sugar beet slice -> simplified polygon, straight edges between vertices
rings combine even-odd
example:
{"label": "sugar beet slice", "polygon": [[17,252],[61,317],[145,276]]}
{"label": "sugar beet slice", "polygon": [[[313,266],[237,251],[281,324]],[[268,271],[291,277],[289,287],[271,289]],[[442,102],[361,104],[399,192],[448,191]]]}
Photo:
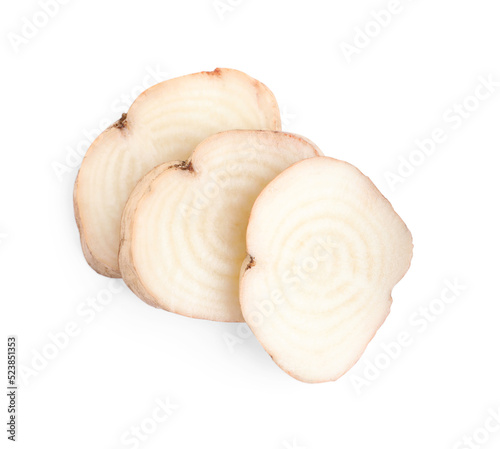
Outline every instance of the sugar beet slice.
{"label": "sugar beet slice", "polygon": [[97,138],[87,152],[79,172],[74,191],[74,208],[84,254],[88,262],[98,273],[112,277],[120,277],[118,255],[121,213],[130,193],[138,181],[155,166],[170,161],[187,159],[198,144],[207,137],[218,132],[231,129],[281,130],[279,111],[275,98],[268,88],[258,81],[239,71],[228,69],[217,69],[212,72],[202,72],[166,81],[153,86],[138,97],[127,114]]}
{"label": "sugar beet slice", "polygon": [[142,299],[150,305],[190,317],[223,321],[242,321],[238,292],[240,266],[246,255],[245,235],[249,216],[254,200],[265,186],[279,173],[297,161],[320,155],[318,148],[304,138],[286,133],[266,131],[227,131],[208,138],[197,147],[189,161],[164,164],[156,168],[140,181],[130,196],[123,213],[120,255],[120,267],[124,281]]}
{"label": "sugar beet slice", "polygon": [[368,178],[351,164],[326,157],[320,157],[296,163],[281,174],[264,189],[253,206],[247,232],[248,259],[243,263],[240,287],[240,299],[243,316],[260,342],[278,365],[293,377],[306,382],[319,382],[336,380],[353,366],[389,313],[391,304],[391,290],[408,270],[412,255],[412,237],[406,226],[387,201]]}

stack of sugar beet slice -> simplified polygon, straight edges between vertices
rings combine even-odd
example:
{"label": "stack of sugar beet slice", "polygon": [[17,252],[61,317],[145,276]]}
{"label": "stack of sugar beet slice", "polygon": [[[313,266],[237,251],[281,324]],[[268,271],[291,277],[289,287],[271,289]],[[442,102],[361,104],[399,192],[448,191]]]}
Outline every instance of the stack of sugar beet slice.
{"label": "stack of sugar beet slice", "polygon": [[392,289],[409,268],[413,248],[411,234],[396,212],[368,178],[350,164],[325,156],[309,139],[281,131],[279,108],[271,91],[260,82],[234,69],[216,69],[161,82],[141,94],[123,117],[95,140],[84,159],[75,184],[74,206],[84,254],[91,267],[103,276],[122,277],[131,290],[147,304],[189,317],[230,322],[245,321],[274,361],[291,376],[308,383],[336,380],[355,364],[390,311]]}

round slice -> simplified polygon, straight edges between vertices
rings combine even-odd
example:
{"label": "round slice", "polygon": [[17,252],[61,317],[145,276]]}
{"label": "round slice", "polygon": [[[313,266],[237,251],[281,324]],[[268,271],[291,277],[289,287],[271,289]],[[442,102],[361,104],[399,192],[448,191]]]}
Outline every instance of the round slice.
{"label": "round slice", "polygon": [[268,185],[259,196],[252,210],[247,232],[248,259],[243,263],[240,287],[240,300],[244,318],[262,345],[280,367],[295,378],[307,382],[335,381],[354,365],[390,311],[392,289],[408,270],[412,254],[412,237],[404,223],[371,181],[352,165],[325,156],[299,162],[286,170]]}
{"label": "round slice", "polygon": [[125,208],[122,221],[122,239],[120,251],[120,268],[124,281],[142,299],[150,305],[191,317],[221,321],[243,321],[238,298],[239,269],[246,255],[245,235],[251,209],[254,201],[265,186],[278,174],[297,161],[320,155],[318,148],[306,139],[287,133],[264,131],[228,131],[208,138],[197,147],[189,161],[164,164],[150,172],[134,189]]}
{"label": "round slice", "polygon": [[212,134],[231,129],[248,129],[281,130],[279,108],[271,91],[260,82],[239,71],[228,69],[217,69],[212,72],[203,72],[166,81],[152,87],[140,95],[131,107],[128,113],[96,139],[85,156],[76,181],[74,193],[74,208],[84,254],[90,266],[99,273],[111,277],[120,277],[118,261],[120,222],[123,209],[131,191],[142,177],[157,165],[170,161],[187,159],[198,144]]}

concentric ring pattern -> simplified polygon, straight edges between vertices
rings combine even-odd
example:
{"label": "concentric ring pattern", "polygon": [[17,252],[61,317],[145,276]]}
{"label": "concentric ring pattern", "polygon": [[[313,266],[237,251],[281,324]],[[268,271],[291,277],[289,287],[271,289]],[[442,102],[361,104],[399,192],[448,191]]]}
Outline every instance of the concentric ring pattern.
{"label": "concentric ring pattern", "polygon": [[299,379],[312,382],[334,380],[339,377],[355,363],[390,311],[392,289],[408,269],[412,251],[411,234],[390,204],[369,180],[350,164],[325,157],[301,161],[284,172],[263,191],[254,205],[248,230],[247,241],[249,254],[254,258],[254,266],[245,272],[241,282],[240,292],[243,315],[257,337],[279,366]]}
{"label": "concentric ring pattern", "polygon": [[133,225],[123,238],[131,247],[130,262],[135,267],[133,275],[123,274],[128,285],[139,283],[155,304],[167,310],[192,317],[224,321],[242,321],[238,295],[239,275],[242,262],[246,256],[246,230],[253,203],[264,187],[276,176],[295,162],[319,155],[316,147],[304,139],[289,134],[261,131],[229,131],[211,137],[198,146],[193,155],[188,170],[186,166],[165,170],[147,186],[140,186],[141,192],[134,191],[131,198],[140,195],[142,199],[138,203],[132,219]]}
{"label": "concentric ring pattern", "polygon": [[154,86],[142,94],[131,107],[125,120],[119,126],[110,128],[98,137],[87,153],[79,173],[75,189],[75,207],[82,240],[88,262],[101,274],[119,276],[118,255],[121,214],[132,189],[145,174],[161,163],[189,158],[195,147],[205,138],[219,132],[232,129],[252,129],[275,130],[281,129],[278,106],[273,95],[265,86],[241,72],[228,69],[219,69],[213,72],[204,72],[167,81]]}

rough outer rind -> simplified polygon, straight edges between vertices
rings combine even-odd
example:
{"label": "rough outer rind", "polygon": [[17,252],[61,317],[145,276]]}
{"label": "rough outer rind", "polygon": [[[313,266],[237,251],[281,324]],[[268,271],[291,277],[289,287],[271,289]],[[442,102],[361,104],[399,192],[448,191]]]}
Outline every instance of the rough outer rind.
{"label": "rough outer rind", "polygon": [[[136,112],[143,110],[151,115],[147,107],[152,97],[159,96],[165,96],[165,92],[178,90],[186,79],[202,78],[216,80],[221,83],[227,83],[234,79],[236,83],[248,84],[248,89],[253,89],[255,93],[256,103],[261,109],[263,123],[257,129],[281,130],[281,125],[279,109],[273,94],[265,85],[243,73],[232,69],[217,68],[212,72],[202,72],[165,81],[153,86],[141,94],[132,105],[127,114],[123,114],[119,120],[103,132],[92,144],[84,158],[74,187],[74,210],[84,256],[90,266],[97,272],[105,276],[117,278],[121,277],[118,262],[118,240],[116,250],[116,261],[110,262],[99,254],[100,248],[94,245],[90,236],[88,220],[82,206],[82,174],[85,170],[86,163],[97,151],[108,151],[111,145],[114,151],[124,152],[129,150],[129,143],[133,141],[134,133],[138,132],[144,132],[149,124]],[[137,179],[139,179],[155,166],[179,158],[171,157],[166,160],[162,160],[146,168]],[[143,146],[146,152],[150,147],[154,148],[157,143],[152,140]],[[130,191],[122,198],[117,198],[116,201],[125,203]],[[131,169],[136,173],[141,171],[141,167],[136,166]],[[184,152],[183,157],[188,157],[189,153]],[[224,129],[233,129],[233,125]],[[247,128],[247,126],[239,126],[239,128]],[[116,234],[120,233],[118,228]]]}
{"label": "rough outer rind", "polygon": [[158,309],[159,305],[155,299],[140,281],[140,278],[135,268],[131,243],[134,233],[134,222],[133,218],[140,202],[151,190],[151,185],[157,177],[166,170],[173,169],[180,169],[183,163],[180,161],[173,161],[156,167],[141,179],[127,201],[122,217],[121,224],[121,236],[119,254],[119,261],[120,271],[124,281],[133,292],[146,303]]}
{"label": "rough outer rind", "polygon": [[[86,231],[80,211],[78,196],[80,189],[79,187],[80,179],[77,175],[73,192],[73,200],[75,219],[79,233],[83,253],[86,260],[90,267],[99,274],[112,278],[120,278],[121,276],[120,271],[103,263],[100,259],[93,254],[88,244],[88,240],[86,237]],[[116,132],[117,127],[114,124],[103,132],[93,143],[87,153],[89,152],[99,145],[108,136],[112,138],[111,134]],[[123,119],[123,114],[122,117],[117,123]]]}

